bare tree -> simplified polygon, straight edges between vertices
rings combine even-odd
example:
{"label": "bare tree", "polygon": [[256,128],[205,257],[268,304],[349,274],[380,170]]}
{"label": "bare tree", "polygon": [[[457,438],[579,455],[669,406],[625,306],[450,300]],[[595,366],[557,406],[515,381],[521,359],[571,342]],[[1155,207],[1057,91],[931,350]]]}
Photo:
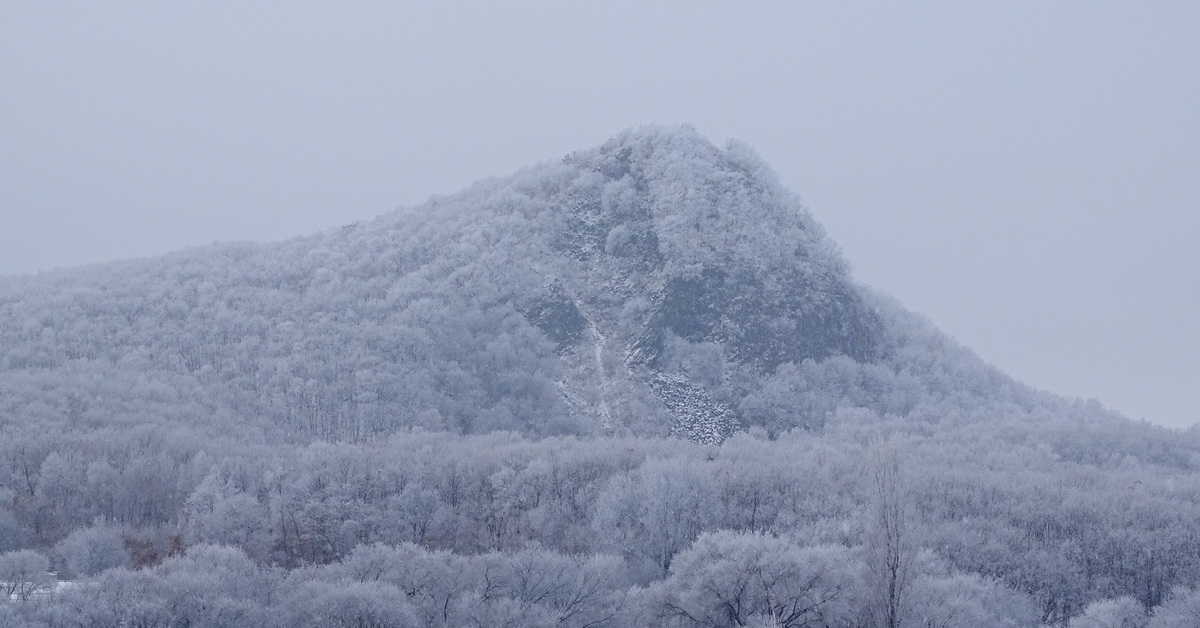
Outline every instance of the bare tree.
{"label": "bare tree", "polygon": [[701,535],[692,546],[678,556],[667,579],[654,583],[642,592],[643,624],[689,628],[727,628],[753,626],[777,628],[809,628],[852,625],[862,607],[860,569],[849,548],[830,545],[801,547],[788,540],[763,534],[720,531]]}
{"label": "bare tree", "polygon": [[4,594],[7,600],[15,600],[26,601],[43,591],[49,590],[53,585],[53,580],[49,573],[49,563],[47,558],[33,550],[20,550],[0,554],[0,593]]}
{"label": "bare tree", "polygon": [[913,575],[914,565],[919,549],[912,527],[913,513],[910,488],[905,473],[903,444],[894,436],[888,440],[875,443],[869,453],[868,468],[870,521],[865,545],[872,586],[872,615],[875,626],[879,628],[898,628],[901,624]]}

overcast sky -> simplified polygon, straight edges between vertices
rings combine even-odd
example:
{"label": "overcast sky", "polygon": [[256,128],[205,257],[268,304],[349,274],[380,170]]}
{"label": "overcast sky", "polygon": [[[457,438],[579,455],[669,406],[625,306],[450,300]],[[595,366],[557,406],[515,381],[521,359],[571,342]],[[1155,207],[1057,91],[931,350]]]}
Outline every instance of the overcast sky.
{"label": "overcast sky", "polygon": [[1132,417],[1175,426],[1200,423],[1200,3],[1196,2],[629,2],[352,3],[156,2],[54,3],[11,1],[0,4],[0,274],[23,273],[119,258],[146,256],[213,241],[278,239],[364,219],[601,142],[623,128],[649,123],[691,123],[716,143],[735,136],[755,146],[842,247],[859,280],[892,295],[1007,372],[1039,388],[1098,400]]}

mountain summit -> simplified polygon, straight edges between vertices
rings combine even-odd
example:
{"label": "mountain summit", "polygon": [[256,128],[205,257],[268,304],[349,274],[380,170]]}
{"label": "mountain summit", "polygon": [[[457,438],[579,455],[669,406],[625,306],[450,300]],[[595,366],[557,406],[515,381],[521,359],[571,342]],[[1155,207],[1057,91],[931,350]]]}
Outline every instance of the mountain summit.
{"label": "mountain summit", "polygon": [[662,368],[668,336],[674,335],[690,343],[714,342],[735,362],[770,370],[782,363],[842,354],[861,360],[874,356],[878,342],[878,326],[851,284],[841,255],[795,198],[780,187],[773,174],[747,147],[734,143],[720,151],[689,129],[652,129],[621,135],[598,149],[569,157],[566,162],[577,167],[573,193],[558,205],[565,215],[555,236],[566,256],[583,262],[590,270],[619,278],[617,285],[631,285],[628,298],[649,297],[654,307],[634,343],[635,360]]}
{"label": "mountain summit", "polygon": [[499,282],[514,295],[534,295],[522,310],[528,320],[552,340],[569,363],[595,358],[585,377],[576,369],[563,389],[575,413],[600,407],[604,426],[613,428],[611,407],[622,402],[608,393],[615,381],[626,391],[648,385],[669,412],[673,431],[701,440],[720,440],[740,423],[736,413],[718,401],[727,370],[770,374],[779,364],[842,355],[862,361],[876,356],[880,343],[880,326],[851,283],[839,252],[793,196],[781,188],[768,168],[743,144],[717,149],[690,128],[651,128],[623,133],[598,148],[569,155],[559,167],[534,171],[530,177],[500,183],[496,200],[467,198],[480,214],[489,213],[498,223],[524,218],[524,242],[532,243],[530,279]]}

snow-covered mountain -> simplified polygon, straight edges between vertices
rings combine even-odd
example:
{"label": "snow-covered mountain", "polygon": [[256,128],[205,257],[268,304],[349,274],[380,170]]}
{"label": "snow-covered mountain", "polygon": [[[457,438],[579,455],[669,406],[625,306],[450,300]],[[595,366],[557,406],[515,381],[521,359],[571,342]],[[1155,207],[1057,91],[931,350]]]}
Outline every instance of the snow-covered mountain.
{"label": "snow-covered mountain", "polygon": [[[690,128],[653,127],[622,133],[603,145],[363,223],[277,244],[234,244],[195,249],[157,259],[113,263],[0,281],[0,380],[9,416],[29,421],[97,426],[159,417],[219,425],[230,422],[273,438],[357,438],[413,425],[473,433],[505,428],[532,434],[573,433],[682,434],[701,441],[717,442],[736,430],[762,424],[773,432],[822,424],[837,402],[784,417],[770,413],[763,387],[805,365],[878,366],[894,378],[903,374],[906,340],[896,326],[904,313],[855,285],[835,244],[752,150],[737,143],[718,149]],[[939,370],[970,371],[1007,392],[1020,387],[974,361],[939,366]],[[922,393],[938,384],[919,373]],[[809,386],[796,380],[774,386]]]}

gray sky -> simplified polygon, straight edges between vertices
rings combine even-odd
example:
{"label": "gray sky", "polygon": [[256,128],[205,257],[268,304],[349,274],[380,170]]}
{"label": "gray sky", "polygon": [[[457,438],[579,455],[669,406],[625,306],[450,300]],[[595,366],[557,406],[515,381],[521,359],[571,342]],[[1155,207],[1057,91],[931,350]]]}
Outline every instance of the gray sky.
{"label": "gray sky", "polygon": [[841,245],[861,281],[891,294],[1015,377],[1055,392],[1098,399],[1129,416],[1175,426],[1200,422],[1200,39],[1198,2],[850,2],[359,3],[149,2],[54,3],[13,1],[0,4],[0,275],[166,252],[211,241],[280,239],[362,219],[601,142],[623,128],[648,123],[691,123],[716,143],[733,136],[754,145]]}

